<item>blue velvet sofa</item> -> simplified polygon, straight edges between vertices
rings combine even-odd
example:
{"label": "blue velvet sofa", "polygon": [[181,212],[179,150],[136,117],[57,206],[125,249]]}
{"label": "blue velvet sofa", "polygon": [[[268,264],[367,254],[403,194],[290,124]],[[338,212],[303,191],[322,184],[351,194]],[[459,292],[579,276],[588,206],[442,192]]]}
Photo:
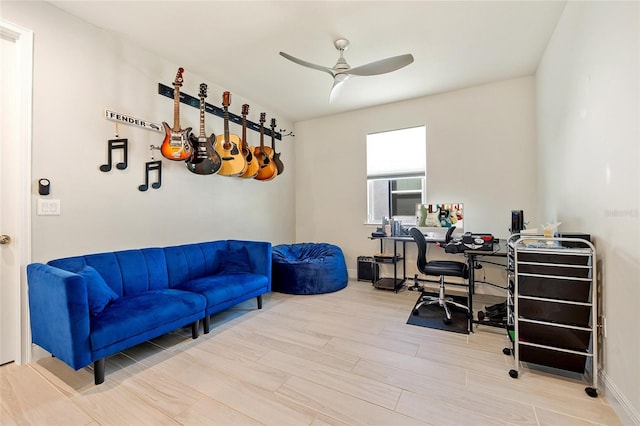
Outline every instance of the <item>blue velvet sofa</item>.
{"label": "blue velvet sofa", "polygon": [[32,341],[76,370],[93,363],[95,384],[104,382],[105,358],[130,347],[180,328],[191,325],[192,337],[198,338],[199,321],[203,320],[203,333],[209,333],[211,315],[256,296],[259,310],[262,306],[262,295],[271,291],[272,245],[268,242],[225,240],[159,248],[149,248],[93,254],[52,260],[46,264],[34,263],[27,266],[27,272]]}

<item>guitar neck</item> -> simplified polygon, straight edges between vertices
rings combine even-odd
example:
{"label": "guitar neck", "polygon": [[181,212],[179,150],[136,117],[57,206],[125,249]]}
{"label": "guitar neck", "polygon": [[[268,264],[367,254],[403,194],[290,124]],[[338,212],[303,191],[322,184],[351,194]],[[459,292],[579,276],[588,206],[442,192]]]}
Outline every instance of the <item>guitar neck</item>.
{"label": "guitar neck", "polygon": [[225,142],[229,143],[230,138],[229,127],[229,120],[228,107],[225,106],[224,109],[223,120],[224,118],[224,136]]}
{"label": "guitar neck", "polygon": [[180,113],[179,115],[180,91],[179,86],[176,86],[174,90],[174,129],[173,127],[174,132],[179,132],[180,130]]}
{"label": "guitar neck", "polygon": [[205,104],[204,99],[201,99],[200,106],[200,138],[206,138],[205,129],[205,125],[204,121],[205,117]]}

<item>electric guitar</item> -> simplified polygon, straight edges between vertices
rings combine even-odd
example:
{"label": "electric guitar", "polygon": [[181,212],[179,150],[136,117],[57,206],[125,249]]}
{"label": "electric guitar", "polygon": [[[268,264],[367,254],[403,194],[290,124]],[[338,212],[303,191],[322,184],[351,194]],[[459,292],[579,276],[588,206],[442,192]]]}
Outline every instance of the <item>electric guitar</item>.
{"label": "electric guitar", "polygon": [[277,169],[278,175],[282,174],[284,169],[284,165],[280,158],[281,153],[276,153],[275,142],[275,135],[276,119],[272,117],[270,126],[271,130],[271,135],[272,141],[271,146],[273,154],[273,161],[275,164]]}
{"label": "electric guitar", "polygon": [[242,108],[242,117],[243,121],[242,128],[242,154],[245,159],[247,164],[247,168],[245,172],[239,177],[244,178],[254,178],[257,174],[259,169],[259,165],[257,161],[254,156],[254,150],[255,148],[248,145],[246,137],[246,129],[247,125],[246,118],[249,108],[249,104],[244,104]]}
{"label": "electric guitar", "polygon": [[271,148],[264,146],[264,131],[265,113],[261,113],[260,118],[260,146],[254,149],[254,157],[258,160],[259,168],[258,174],[256,175],[255,179],[265,181],[274,179],[277,175],[277,169],[274,162],[272,160],[272,153]]}
{"label": "electric guitar", "polygon": [[174,83],[174,125],[172,129],[166,122],[162,122],[165,132],[165,137],[161,147],[161,152],[163,156],[170,160],[179,161],[188,159],[192,154],[192,148],[189,141],[192,128],[181,129],[179,116],[180,102],[180,88],[183,82],[182,76],[184,69],[180,67],[176,75]]}
{"label": "electric guitar", "polygon": [[207,96],[207,85],[201,82],[199,95],[200,99],[200,129],[198,137],[191,135],[190,141],[193,147],[193,151],[192,155],[186,162],[187,169],[195,174],[206,175],[217,173],[221,166],[221,159],[219,155],[212,147],[216,137],[213,133],[210,137],[206,137],[205,128],[205,99]]}
{"label": "electric guitar", "polygon": [[218,172],[219,175],[230,176],[240,176],[245,172],[247,165],[245,158],[243,157],[239,146],[241,142],[237,135],[229,133],[229,117],[228,108],[230,104],[230,100],[231,96],[230,92],[226,91],[223,93],[224,127],[224,134],[217,137],[215,148],[222,160],[221,168]]}

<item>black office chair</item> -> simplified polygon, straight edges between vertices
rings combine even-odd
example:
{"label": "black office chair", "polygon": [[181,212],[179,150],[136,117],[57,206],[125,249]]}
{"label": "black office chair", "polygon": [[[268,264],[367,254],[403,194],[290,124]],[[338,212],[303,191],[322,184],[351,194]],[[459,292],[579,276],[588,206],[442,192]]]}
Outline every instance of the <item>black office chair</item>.
{"label": "black office chair", "polygon": [[[419,271],[424,275],[439,276],[440,279],[439,292],[438,296],[423,295],[415,307],[413,312],[414,316],[419,314],[419,308],[424,305],[432,305],[437,304],[444,309],[445,315],[443,322],[448,325],[451,321],[451,312],[448,305],[454,306],[463,310],[470,314],[469,307],[455,301],[450,297],[446,297],[445,292],[444,280],[445,276],[453,276],[468,279],[468,265],[463,262],[443,260],[426,261],[427,243],[424,234],[419,229],[414,227],[409,230],[418,247],[417,266]],[[445,237],[445,243],[451,241],[453,232],[455,227],[449,228]]]}

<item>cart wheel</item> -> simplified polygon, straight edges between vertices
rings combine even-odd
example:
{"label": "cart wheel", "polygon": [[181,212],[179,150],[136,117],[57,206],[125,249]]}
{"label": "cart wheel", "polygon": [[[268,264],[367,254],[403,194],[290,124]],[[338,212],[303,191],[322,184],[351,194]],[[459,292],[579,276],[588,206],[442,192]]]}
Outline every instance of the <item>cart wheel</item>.
{"label": "cart wheel", "polygon": [[443,323],[447,325],[451,324],[452,320],[446,317],[443,318]]}
{"label": "cart wheel", "polygon": [[418,316],[419,315],[419,311],[418,309],[414,309],[412,313],[413,313],[414,316]]}
{"label": "cart wheel", "polygon": [[502,352],[503,352],[504,355],[510,355],[512,354],[512,350],[509,348],[503,348]]}
{"label": "cart wheel", "polygon": [[509,371],[509,373],[510,377],[514,378],[518,378],[518,371],[513,369]]}
{"label": "cart wheel", "polygon": [[587,387],[586,386],[585,391],[589,397],[595,398],[598,396],[597,389],[591,387]]}

